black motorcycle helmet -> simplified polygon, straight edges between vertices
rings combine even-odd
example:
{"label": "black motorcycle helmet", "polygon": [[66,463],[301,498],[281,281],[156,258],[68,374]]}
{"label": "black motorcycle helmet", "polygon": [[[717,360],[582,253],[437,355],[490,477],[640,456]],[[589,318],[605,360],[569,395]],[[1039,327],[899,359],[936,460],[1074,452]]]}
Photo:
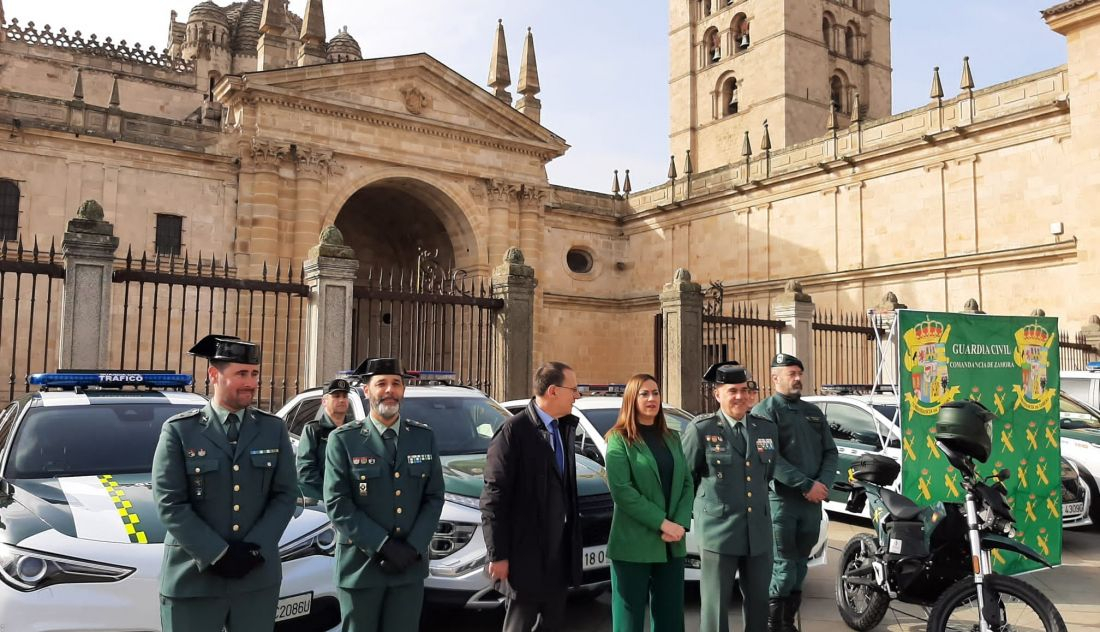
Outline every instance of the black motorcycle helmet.
{"label": "black motorcycle helmet", "polygon": [[971,457],[982,463],[987,461],[991,453],[991,422],[997,417],[979,402],[970,400],[948,402],[942,406],[938,414],[935,426],[937,439],[951,450]]}

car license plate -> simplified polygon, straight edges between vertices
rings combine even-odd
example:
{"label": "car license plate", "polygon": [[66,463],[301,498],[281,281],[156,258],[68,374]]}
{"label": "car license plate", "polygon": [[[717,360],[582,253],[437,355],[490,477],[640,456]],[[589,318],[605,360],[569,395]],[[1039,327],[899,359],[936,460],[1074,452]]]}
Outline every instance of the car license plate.
{"label": "car license plate", "polygon": [[609,563],[606,552],[607,546],[602,546],[588,547],[583,549],[583,570],[589,570],[607,567]]}
{"label": "car license plate", "polygon": [[309,615],[312,601],[312,592],[306,592],[301,594],[280,598],[277,605],[276,616],[275,621],[281,621]]}
{"label": "car license plate", "polygon": [[1070,515],[1075,515],[1083,513],[1084,509],[1084,502],[1073,503],[1063,504],[1063,516]]}

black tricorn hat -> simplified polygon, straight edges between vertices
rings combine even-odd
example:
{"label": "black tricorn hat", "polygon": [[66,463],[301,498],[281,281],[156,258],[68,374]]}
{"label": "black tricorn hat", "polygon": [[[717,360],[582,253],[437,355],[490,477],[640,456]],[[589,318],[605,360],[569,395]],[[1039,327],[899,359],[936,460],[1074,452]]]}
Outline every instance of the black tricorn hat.
{"label": "black tricorn hat", "polygon": [[803,363],[796,357],[792,355],[784,353],[777,353],[774,357],[771,363],[771,368],[785,367],[790,366],[796,366],[801,369],[805,370]]}
{"label": "black tricorn hat", "polygon": [[349,393],[351,389],[350,383],[346,379],[336,378],[325,384],[323,388],[323,394],[328,394],[334,392],[340,392]]}
{"label": "black tricorn hat", "polygon": [[227,362],[257,365],[261,363],[260,349],[257,345],[234,336],[215,334],[211,334],[198,341],[188,352],[189,354],[207,359],[213,362]]}
{"label": "black tricorn hat", "polygon": [[414,377],[405,373],[398,358],[368,358],[355,370],[354,375],[363,378],[367,378],[377,375],[396,375],[406,379],[410,379]]}
{"label": "black tricorn hat", "polygon": [[757,383],[752,379],[750,371],[736,361],[714,363],[706,372],[703,377],[704,381],[717,384],[740,384],[745,383],[752,389],[757,389]]}

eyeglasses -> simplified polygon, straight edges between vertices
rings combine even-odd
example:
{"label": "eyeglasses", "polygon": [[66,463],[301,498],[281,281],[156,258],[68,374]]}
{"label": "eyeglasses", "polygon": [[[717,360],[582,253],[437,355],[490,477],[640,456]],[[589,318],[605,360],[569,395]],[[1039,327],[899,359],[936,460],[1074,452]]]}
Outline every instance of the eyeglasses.
{"label": "eyeglasses", "polygon": [[578,394],[580,393],[579,389],[580,388],[561,385],[552,385],[558,388],[568,389]]}

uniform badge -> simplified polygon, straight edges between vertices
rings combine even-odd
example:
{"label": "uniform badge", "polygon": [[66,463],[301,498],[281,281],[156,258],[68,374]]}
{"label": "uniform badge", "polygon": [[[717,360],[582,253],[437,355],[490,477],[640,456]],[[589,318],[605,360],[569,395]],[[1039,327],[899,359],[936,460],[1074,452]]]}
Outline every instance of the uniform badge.
{"label": "uniform badge", "polygon": [[362,496],[366,496],[368,492],[367,482],[360,482],[359,485],[359,495]]}
{"label": "uniform badge", "polygon": [[207,454],[206,453],[205,449],[202,449],[200,448],[197,453],[199,457],[203,457]]}
{"label": "uniform badge", "polygon": [[188,457],[195,457],[196,454],[194,449],[188,449],[186,453]]}
{"label": "uniform badge", "polygon": [[774,450],[774,446],[772,438],[757,438],[757,446],[758,452],[761,452]]}

